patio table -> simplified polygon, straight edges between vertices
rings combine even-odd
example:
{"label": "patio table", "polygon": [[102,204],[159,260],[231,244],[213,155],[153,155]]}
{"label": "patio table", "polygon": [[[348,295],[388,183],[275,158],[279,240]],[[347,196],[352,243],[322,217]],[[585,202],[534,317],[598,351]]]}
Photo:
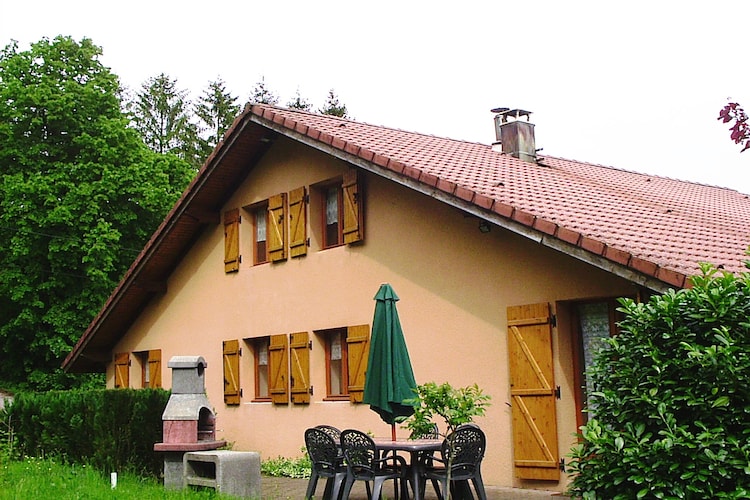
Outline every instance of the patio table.
{"label": "patio table", "polygon": [[373,438],[376,448],[380,451],[400,451],[409,452],[410,456],[410,470],[411,476],[409,479],[412,485],[415,499],[422,500],[424,497],[424,492],[420,491],[420,477],[424,472],[424,465],[420,457],[421,453],[440,451],[443,439],[405,439],[405,438],[393,440],[389,438]]}

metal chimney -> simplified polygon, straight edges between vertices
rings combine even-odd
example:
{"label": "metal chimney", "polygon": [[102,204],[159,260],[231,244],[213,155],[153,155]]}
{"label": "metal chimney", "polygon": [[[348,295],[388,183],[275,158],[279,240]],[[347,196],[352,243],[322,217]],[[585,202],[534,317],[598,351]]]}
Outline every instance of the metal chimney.
{"label": "metal chimney", "polygon": [[[493,143],[493,150],[507,154],[528,162],[536,162],[536,150],[535,143],[534,124],[529,122],[529,117],[531,112],[519,109],[501,108],[495,108],[490,111],[496,113],[494,118],[496,135],[497,142]],[[522,121],[520,118],[526,116],[526,121]]]}

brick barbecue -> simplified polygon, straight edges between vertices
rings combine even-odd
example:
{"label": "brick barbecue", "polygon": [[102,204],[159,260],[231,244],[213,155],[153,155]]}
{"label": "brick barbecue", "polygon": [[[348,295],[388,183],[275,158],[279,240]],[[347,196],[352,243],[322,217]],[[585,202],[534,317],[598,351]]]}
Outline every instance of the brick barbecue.
{"label": "brick barbecue", "polygon": [[217,440],[215,434],[215,417],[205,393],[205,371],[207,364],[202,356],[173,356],[167,365],[172,371],[172,384],[171,395],[162,416],[163,424],[163,442],[154,444],[154,451],[165,453],[164,464],[164,483],[166,488],[179,489],[183,487],[183,456],[187,452],[214,450],[225,445],[226,440]]}

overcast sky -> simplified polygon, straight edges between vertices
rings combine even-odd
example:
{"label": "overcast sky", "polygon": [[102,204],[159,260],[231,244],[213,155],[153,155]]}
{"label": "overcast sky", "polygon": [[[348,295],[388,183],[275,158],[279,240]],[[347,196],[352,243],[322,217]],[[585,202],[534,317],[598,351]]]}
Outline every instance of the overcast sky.
{"label": "overcast sky", "polygon": [[502,106],[530,110],[536,127],[537,146],[544,154],[731,188],[750,194],[750,151],[743,153],[729,138],[728,127],[715,119],[729,97],[750,108],[750,1],[721,1],[510,1],[500,0],[448,2],[428,1],[245,1],[132,0],[128,2],[0,0],[0,46],[17,39],[23,48],[42,38],[68,34],[77,40],[87,36],[103,49],[102,61],[131,89],[138,89],[145,80],[164,72],[196,98],[211,80],[222,79],[243,104],[261,77],[285,105],[298,91],[317,107],[321,106],[329,89],[333,88],[354,119],[380,125],[488,144],[495,140],[491,108]]}

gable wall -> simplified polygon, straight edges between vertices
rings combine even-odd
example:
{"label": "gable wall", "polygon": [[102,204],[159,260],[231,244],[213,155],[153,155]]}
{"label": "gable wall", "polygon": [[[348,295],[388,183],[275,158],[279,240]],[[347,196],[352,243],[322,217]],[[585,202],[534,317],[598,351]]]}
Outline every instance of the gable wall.
{"label": "gable wall", "polygon": [[[365,175],[365,243],[322,250],[316,234],[310,231],[311,243],[307,256],[253,267],[251,251],[252,225],[249,212],[243,210],[240,231],[242,262],[238,273],[225,274],[223,225],[208,228],[169,280],[167,294],[151,303],[113,352],[129,352],[162,349],[164,387],[172,381],[166,362],[174,355],[202,355],[207,361],[207,394],[218,416],[217,435],[235,444],[233,449],[261,451],[263,458],[300,456],[304,429],[322,423],[365,430],[379,436],[389,436],[390,427],[365,405],[325,401],[325,351],[312,330],[372,323],[374,296],[381,283],[390,282],[401,299],[397,306],[418,383],[447,381],[456,387],[477,383],[493,400],[486,417],[478,420],[488,437],[488,452],[482,469],[486,484],[510,486],[519,483],[513,478],[506,338],[506,306],[628,294],[634,291],[630,283],[496,227],[488,234],[478,232],[478,220],[444,204],[373,175]],[[275,405],[253,402],[253,355],[244,342],[239,376],[244,393],[240,406],[225,406],[222,394],[222,341],[297,332],[308,331],[314,344],[310,352],[311,380],[314,392],[309,405]],[[271,149],[225,205],[226,210],[249,205],[272,195],[341,175],[348,165],[283,138]],[[564,395],[557,408],[560,456],[564,456],[572,443],[575,425],[570,337],[563,324],[553,339],[556,383]],[[546,488],[562,489],[565,482],[539,485]],[[113,367],[108,368],[109,386],[113,385]],[[307,226],[319,224],[315,217],[309,217]],[[131,381],[140,378],[131,367]]]}

